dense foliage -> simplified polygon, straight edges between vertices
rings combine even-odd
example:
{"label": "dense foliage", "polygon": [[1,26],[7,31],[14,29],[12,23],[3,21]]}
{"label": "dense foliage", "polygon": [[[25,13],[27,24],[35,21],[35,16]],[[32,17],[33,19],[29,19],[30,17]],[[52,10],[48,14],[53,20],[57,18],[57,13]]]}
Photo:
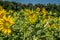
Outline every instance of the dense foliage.
{"label": "dense foliage", "polygon": [[27,5],[19,3],[13,2],[4,1],[0,1],[0,40],[60,40],[60,5],[52,4],[42,5],[44,4],[37,4],[33,6],[31,3]]}

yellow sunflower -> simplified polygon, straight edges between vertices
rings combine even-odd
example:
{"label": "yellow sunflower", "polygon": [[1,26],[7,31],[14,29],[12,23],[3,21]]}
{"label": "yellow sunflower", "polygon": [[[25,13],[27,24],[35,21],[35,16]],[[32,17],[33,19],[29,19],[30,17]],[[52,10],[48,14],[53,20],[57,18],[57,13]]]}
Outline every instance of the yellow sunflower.
{"label": "yellow sunflower", "polygon": [[26,11],[24,11],[26,15],[29,15],[33,13],[31,10],[27,9],[24,10]]}
{"label": "yellow sunflower", "polygon": [[5,15],[6,11],[1,7],[3,6],[0,6],[0,18],[1,18]]}
{"label": "yellow sunflower", "polygon": [[46,16],[46,9],[44,7],[42,10],[43,16]]}
{"label": "yellow sunflower", "polygon": [[38,8],[37,6],[36,11],[39,12],[40,10],[39,6]]}
{"label": "yellow sunflower", "polygon": [[7,35],[11,34],[11,27],[14,23],[14,20],[10,17],[12,16],[5,17],[7,16],[3,16],[3,19],[0,19],[0,31],[1,31],[5,34],[9,34]]}
{"label": "yellow sunflower", "polygon": [[51,27],[53,28],[57,28],[56,25],[57,24],[52,24]]}
{"label": "yellow sunflower", "polygon": [[30,23],[35,23],[37,19],[37,15],[33,13],[29,16],[28,15],[28,19]]}
{"label": "yellow sunflower", "polygon": [[50,17],[52,16],[48,16],[48,19],[52,18]]}
{"label": "yellow sunflower", "polygon": [[48,24],[49,29],[50,28],[54,28],[52,29],[57,28],[57,25],[55,24]]}

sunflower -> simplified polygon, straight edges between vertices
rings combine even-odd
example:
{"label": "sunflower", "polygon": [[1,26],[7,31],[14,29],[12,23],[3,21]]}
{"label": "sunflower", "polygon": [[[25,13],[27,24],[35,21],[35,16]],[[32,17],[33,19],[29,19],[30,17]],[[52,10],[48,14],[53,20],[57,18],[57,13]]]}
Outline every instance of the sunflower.
{"label": "sunflower", "polygon": [[2,18],[6,13],[6,12],[0,5],[0,18]]}
{"label": "sunflower", "polygon": [[28,15],[28,19],[30,23],[35,23],[37,20],[37,15],[34,13],[32,13],[29,17]]}
{"label": "sunflower", "polygon": [[46,16],[46,9],[44,7],[42,10],[43,16]]}
{"label": "sunflower", "polygon": [[31,10],[27,9],[25,9],[24,13],[27,15],[29,15],[33,13]]}
{"label": "sunflower", "polygon": [[4,34],[8,34],[8,36],[11,32],[11,27],[14,23],[14,22],[11,16],[5,17],[7,16],[3,16],[3,19],[0,19],[0,32],[1,30]]}
{"label": "sunflower", "polygon": [[36,9],[36,12],[39,12],[40,10],[40,8],[38,6]]}
{"label": "sunflower", "polygon": [[52,16],[48,16],[48,19],[52,18],[50,17]]}
{"label": "sunflower", "polygon": [[56,25],[57,24],[52,24],[51,27],[53,28],[57,28]]}

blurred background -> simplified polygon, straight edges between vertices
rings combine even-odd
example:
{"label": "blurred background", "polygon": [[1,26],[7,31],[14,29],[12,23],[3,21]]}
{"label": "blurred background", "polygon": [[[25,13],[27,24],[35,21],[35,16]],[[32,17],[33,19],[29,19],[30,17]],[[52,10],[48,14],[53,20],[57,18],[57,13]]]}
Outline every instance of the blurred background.
{"label": "blurred background", "polygon": [[2,0],[5,1],[13,1],[25,4],[32,3],[34,5],[38,3],[43,4],[49,4],[47,3],[55,4],[60,4],[60,0]]}

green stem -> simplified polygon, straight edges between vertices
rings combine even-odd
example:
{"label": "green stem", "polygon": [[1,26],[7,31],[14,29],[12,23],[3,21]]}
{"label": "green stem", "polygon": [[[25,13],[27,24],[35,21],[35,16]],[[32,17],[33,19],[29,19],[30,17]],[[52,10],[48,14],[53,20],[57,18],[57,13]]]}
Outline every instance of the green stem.
{"label": "green stem", "polygon": [[24,31],[24,36],[23,40],[25,40],[25,33]]}

